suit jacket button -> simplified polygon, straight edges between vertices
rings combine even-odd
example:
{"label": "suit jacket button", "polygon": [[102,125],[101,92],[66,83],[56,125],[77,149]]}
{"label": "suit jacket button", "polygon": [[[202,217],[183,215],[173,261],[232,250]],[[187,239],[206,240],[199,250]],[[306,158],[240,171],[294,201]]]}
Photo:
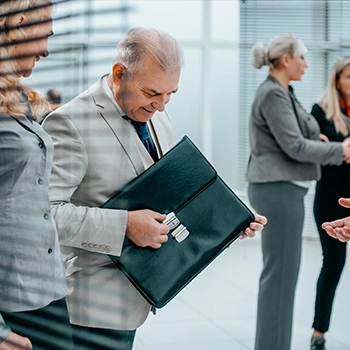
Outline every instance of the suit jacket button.
{"label": "suit jacket button", "polygon": [[50,247],[48,250],[48,254],[51,254],[52,253],[52,249]]}

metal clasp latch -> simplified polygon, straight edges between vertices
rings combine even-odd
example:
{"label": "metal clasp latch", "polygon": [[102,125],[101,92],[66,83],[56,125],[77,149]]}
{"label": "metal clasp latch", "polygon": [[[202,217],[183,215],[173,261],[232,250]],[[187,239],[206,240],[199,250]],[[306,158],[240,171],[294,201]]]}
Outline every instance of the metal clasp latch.
{"label": "metal clasp latch", "polygon": [[173,237],[179,242],[181,242],[187,238],[187,237],[190,233],[185,226],[181,224],[179,220],[173,212],[170,212],[166,217],[164,221],[165,224],[167,224],[170,230]]}

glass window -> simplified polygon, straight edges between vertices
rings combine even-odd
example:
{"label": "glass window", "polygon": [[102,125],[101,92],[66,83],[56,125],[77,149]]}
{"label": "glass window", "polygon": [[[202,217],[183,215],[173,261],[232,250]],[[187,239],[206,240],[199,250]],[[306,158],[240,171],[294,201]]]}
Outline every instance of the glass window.
{"label": "glass window", "polygon": [[128,1],[128,4],[132,6],[135,10],[130,13],[130,27],[138,26],[159,28],[167,31],[178,40],[200,40],[202,32],[202,1],[194,0],[178,1],[180,0],[152,0],[141,0],[137,1]]}

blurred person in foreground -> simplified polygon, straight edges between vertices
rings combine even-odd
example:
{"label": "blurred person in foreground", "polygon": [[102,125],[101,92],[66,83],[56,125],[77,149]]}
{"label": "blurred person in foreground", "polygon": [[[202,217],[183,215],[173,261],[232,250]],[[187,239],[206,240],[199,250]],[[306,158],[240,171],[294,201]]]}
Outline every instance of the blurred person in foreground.
{"label": "blurred person in foreground", "polygon": [[52,2],[48,0],[23,0],[19,1],[1,1],[0,6],[0,150],[0,234],[1,241],[0,256],[0,350],[25,349],[67,350],[72,349],[72,338],[65,298],[66,290],[66,281],[55,224],[51,215],[48,191],[53,152],[52,140],[36,121],[44,110],[48,107],[45,97],[23,83],[20,77],[29,77],[35,64],[40,58],[48,56],[48,39],[52,34]]}
{"label": "blurred person in foreground", "polygon": [[[65,262],[69,288],[67,299],[76,349],[132,349],[136,330],[146,320],[151,308],[147,302],[109,258],[108,254],[120,256],[125,235],[138,246],[158,249],[167,241],[169,229],[163,222],[166,215],[146,209],[135,211],[100,209],[100,205],[155,162],[173,146],[173,135],[170,120],[165,110],[165,106],[176,92],[183,63],[183,53],[177,41],[166,32],[153,29],[135,28],[128,31],[118,44],[115,55],[115,62],[109,73],[101,77],[92,87],[52,113],[44,120],[43,127],[52,136],[55,146],[54,164],[50,185],[50,198]],[[256,221],[247,228],[243,236],[254,236],[255,231],[261,231],[266,219],[257,214]]]}
{"label": "blurred person in foreground", "polygon": [[348,142],[321,142],[319,126],[314,118],[307,113],[296,98],[290,83],[301,79],[307,64],[305,57],[307,50],[301,40],[289,35],[282,35],[273,39],[266,49],[262,43],[255,44],[252,51],[252,62],[255,68],[269,67],[268,77],[258,89],[252,107],[249,125],[251,153],[247,170],[248,192],[249,200],[254,209],[267,217],[269,221],[262,234],[263,269],[259,281],[258,305],[255,350],[289,350],[291,345],[294,299],[301,257],[302,231],[304,219],[304,197],[312,180],[319,180],[321,173],[320,164],[340,165],[345,160],[350,162],[350,147]]}
{"label": "blurred person in foreground", "polygon": [[55,110],[59,107],[61,106],[61,92],[57,89],[51,89],[46,92],[46,98],[50,106],[50,108],[42,117],[40,123],[41,125],[43,121],[49,113]]}
{"label": "blurred person in foreground", "polygon": [[[325,339],[324,334],[328,331],[329,327],[334,297],[346,260],[346,243],[332,238],[322,229],[322,224],[326,221],[332,221],[350,215],[350,209],[339,205],[338,199],[343,196],[350,197],[350,165],[344,162],[340,166],[326,165],[321,167],[322,175],[316,186],[314,205],[314,213],[323,253],[323,263],[317,283],[314,320],[313,325],[314,330],[311,341],[311,350],[325,350]],[[349,136],[350,98],[350,57],[341,57],[334,64],[328,79],[327,88],[318,101],[312,108],[311,114],[315,117],[320,127],[321,133],[326,137],[325,141],[343,141]]]}
{"label": "blurred person in foreground", "polygon": [[62,99],[61,98],[61,92],[57,89],[51,89],[46,92],[46,97],[49,102],[51,106],[52,111],[56,110],[57,108],[61,106]]}

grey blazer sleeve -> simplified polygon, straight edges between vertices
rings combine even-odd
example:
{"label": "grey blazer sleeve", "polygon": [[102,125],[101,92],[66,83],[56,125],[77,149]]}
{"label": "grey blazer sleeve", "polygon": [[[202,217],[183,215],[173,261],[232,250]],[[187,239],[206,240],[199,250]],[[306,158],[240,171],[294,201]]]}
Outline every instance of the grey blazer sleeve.
{"label": "grey blazer sleeve", "polygon": [[[339,165],[343,162],[342,149],[341,143],[335,142],[321,142],[318,140],[309,139],[304,137],[300,129],[298,122],[298,116],[295,116],[293,106],[287,91],[285,92],[280,89],[273,89],[266,94],[265,98],[260,107],[263,116],[265,116],[268,127],[276,141],[285,153],[291,158],[301,162],[319,163],[323,165],[330,164],[335,165]],[[316,139],[320,135],[316,135]],[[316,131],[319,133],[319,129]]]}
{"label": "grey blazer sleeve", "polygon": [[125,234],[127,219],[127,212],[120,210],[108,210],[95,207],[80,206],[71,203],[71,198],[83,180],[88,166],[88,158],[82,138],[72,122],[67,116],[57,113],[47,116],[42,126],[52,137],[54,144],[54,158],[49,191],[50,199],[52,206],[52,214],[55,220],[61,245],[85,249],[96,253],[97,247],[108,247],[105,251],[101,250],[100,253],[108,253],[119,256],[121,252]]}

